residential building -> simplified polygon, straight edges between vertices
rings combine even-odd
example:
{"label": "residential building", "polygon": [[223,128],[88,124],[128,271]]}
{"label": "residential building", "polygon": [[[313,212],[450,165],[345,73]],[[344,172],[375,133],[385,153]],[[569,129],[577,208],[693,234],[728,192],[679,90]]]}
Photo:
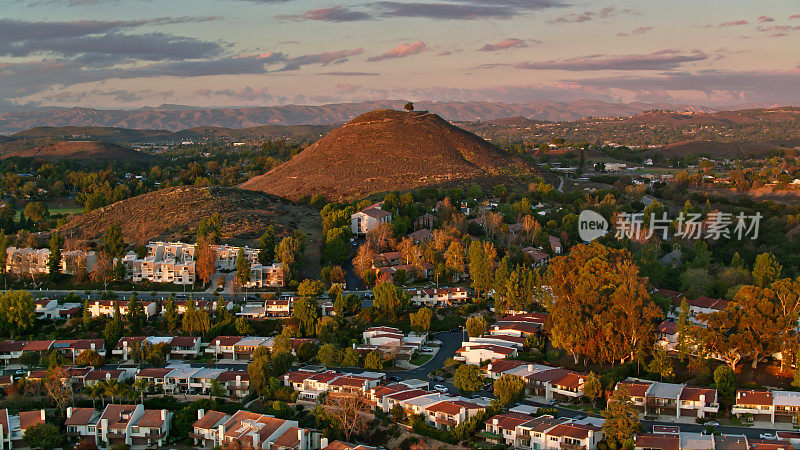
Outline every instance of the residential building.
{"label": "residential building", "polygon": [[60,269],[62,274],[73,275],[78,273],[82,268],[87,274],[93,272],[97,261],[97,253],[93,251],[72,250],[70,251],[62,251],[61,258],[62,256]]}
{"label": "residential building", "polygon": [[248,288],[279,287],[285,286],[284,270],[281,263],[275,263],[265,266],[258,263],[251,265],[250,280],[243,286]]}
{"label": "residential building", "polygon": [[214,447],[224,447],[230,443],[237,442],[244,446],[256,449],[283,449],[316,450],[320,449],[321,432],[315,430],[300,428],[297,421],[280,419],[271,416],[240,410],[232,415],[225,414],[215,411],[205,411],[201,409],[198,413],[198,419],[193,425],[193,431],[190,435],[196,446],[205,448]]}
{"label": "residential building", "polygon": [[96,414],[88,408],[68,408],[66,424],[68,435],[93,438],[96,444],[100,446],[108,446],[120,444],[125,444],[132,446],[160,447],[164,445],[168,436],[172,413],[164,409],[160,410],[146,410],[143,405],[126,405],[108,404],[101,414]]}
{"label": "residential building", "polygon": [[362,335],[365,346],[359,347],[363,349],[367,345],[371,351],[373,349],[382,353],[389,354],[410,354],[420,349],[427,339],[427,334],[418,335],[414,333],[406,335],[396,328],[380,326],[382,327],[371,327],[364,331]]}
{"label": "residential building", "polygon": [[[103,316],[109,317],[113,317],[115,313],[115,302],[119,307],[119,311],[121,316],[127,315],[129,302],[128,300],[96,300],[87,306],[91,315],[91,316],[95,318]],[[144,310],[145,316],[149,319],[157,314],[156,301],[140,300],[139,301]]]}
{"label": "residential building", "polygon": [[488,344],[476,344],[469,342],[464,342],[461,347],[456,353],[453,359],[464,362],[467,364],[480,365],[485,361],[493,361],[517,356],[518,353],[517,348],[513,347]]}
{"label": "residential building", "polygon": [[625,387],[628,391],[633,403],[639,411],[646,415],[666,415],[678,417],[691,417],[704,418],[711,414],[716,414],[719,410],[719,406],[716,389],[693,387],[682,384],[655,382],[631,378],[617,383],[615,390]]}
{"label": "residential building", "polygon": [[365,235],[370,231],[377,228],[382,224],[387,223],[391,223],[392,219],[392,214],[381,209],[383,202],[380,202],[369,206],[351,215],[351,231],[353,235]]}
{"label": "residential building", "polygon": [[731,413],[740,418],[746,418],[755,421],[763,421],[768,420],[774,424],[775,422],[775,405],[772,392],[768,390],[737,390],[736,395],[735,402],[731,409]]}
{"label": "residential building", "polygon": [[547,264],[550,259],[550,255],[546,253],[539,249],[532,247],[526,247],[521,250],[530,256],[532,260],[533,267],[541,267]]}
{"label": "residential building", "polygon": [[318,372],[302,371],[286,373],[283,377],[284,385],[291,386],[294,390],[299,391],[298,399],[315,402],[320,394],[330,391],[337,392],[354,392],[365,396],[371,388],[375,388],[386,375],[382,373],[364,372],[358,374],[337,372],[332,370]]}
{"label": "residential building", "polygon": [[6,272],[9,273],[22,276],[35,276],[49,273],[49,267],[50,249],[19,248],[11,246],[6,249]]}
{"label": "residential building", "polygon": [[494,444],[503,444],[512,448],[521,449],[596,449],[598,444],[603,438],[602,427],[602,419],[593,419],[576,420],[565,418],[558,418],[548,415],[534,417],[527,414],[514,412],[506,412],[494,416],[485,422],[485,430],[477,435]]}
{"label": "residential building", "polygon": [[466,288],[460,287],[444,288],[414,289],[408,290],[409,300],[414,304],[432,307],[437,307],[450,306],[454,304],[468,302],[470,291]]}

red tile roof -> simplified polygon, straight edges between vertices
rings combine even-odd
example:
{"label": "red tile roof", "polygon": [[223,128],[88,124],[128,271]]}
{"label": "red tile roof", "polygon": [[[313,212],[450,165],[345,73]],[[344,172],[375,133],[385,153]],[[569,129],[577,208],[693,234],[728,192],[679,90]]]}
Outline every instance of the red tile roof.
{"label": "red tile roof", "polygon": [[[527,362],[518,360],[510,359],[500,359],[502,360],[497,360],[491,363],[491,372],[496,373],[502,373],[520,366],[528,364]],[[487,365],[487,372],[489,369]]]}
{"label": "red tile roof", "polygon": [[694,387],[686,386],[681,393],[680,400],[693,401],[700,401],[700,395],[705,395],[705,403],[715,403],[717,398],[717,393],[716,389]]}
{"label": "red tile roof", "polygon": [[65,426],[83,426],[88,424],[93,416],[95,415],[96,411],[94,408],[73,408],[71,417],[65,420]]}
{"label": "red tile roof", "polygon": [[658,325],[657,330],[658,333],[670,335],[675,335],[677,332],[677,323],[673,321],[668,320],[664,320],[661,324]]}
{"label": "red tile roof", "polygon": [[205,413],[203,417],[194,422],[193,427],[194,428],[209,429],[218,425],[218,423],[222,420],[227,416],[225,413],[212,410],[210,410]]}
{"label": "red tile roof", "polygon": [[616,389],[620,389],[622,386],[626,386],[628,389],[630,397],[645,397],[645,394],[651,385],[651,383],[639,382],[633,382],[623,381],[618,383],[617,384]]}
{"label": "red tile roof", "polygon": [[440,412],[450,415],[455,415],[460,413],[462,409],[462,406],[452,401],[443,401],[427,407],[426,410],[433,412],[433,413]]}
{"label": "red tile roof", "polygon": [[40,410],[36,410],[32,411],[19,412],[20,428],[24,430],[32,426],[46,422],[42,416],[43,412]]}
{"label": "red tile roof", "polygon": [[635,446],[638,448],[645,448],[657,450],[679,450],[680,446],[680,439],[678,435],[656,434],[640,434],[635,437]]}
{"label": "red tile roof", "polygon": [[45,351],[49,350],[52,345],[54,341],[51,340],[47,341],[30,341],[23,347],[23,351]]}
{"label": "red tile roof", "polygon": [[300,443],[298,436],[300,429],[296,427],[289,427],[283,434],[274,441],[273,446],[277,446],[277,448],[285,447],[288,448],[293,448]]}
{"label": "red tile roof", "polygon": [[165,420],[162,416],[162,410],[145,410],[144,413],[140,419],[138,425],[139,427],[150,428],[160,428],[164,424]]}
{"label": "red tile roof", "polygon": [[516,426],[532,420],[531,416],[526,414],[513,412],[508,412],[496,415],[488,420],[486,423],[498,426],[502,429],[514,430]]}
{"label": "red tile roof", "polygon": [[773,400],[773,396],[770,391],[754,390],[737,390],[736,397],[736,404],[741,405],[758,405],[771,406],[774,404]]}

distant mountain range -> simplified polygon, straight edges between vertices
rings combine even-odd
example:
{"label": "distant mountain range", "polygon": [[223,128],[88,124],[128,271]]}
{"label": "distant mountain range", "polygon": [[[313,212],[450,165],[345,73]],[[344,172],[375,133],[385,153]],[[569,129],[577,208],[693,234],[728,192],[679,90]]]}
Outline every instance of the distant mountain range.
{"label": "distant mountain range", "polygon": [[[269,107],[255,107],[205,108],[175,105],[166,105],[129,110],[108,110],[77,107],[68,109],[62,108],[17,109],[0,113],[0,132],[7,133],[25,130],[36,127],[111,127],[176,131],[199,127],[245,128],[263,125],[319,125],[344,123],[363,113],[377,109],[402,109],[406,100],[384,100],[355,103],[345,103],[316,106],[292,105]],[[591,100],[578,100],[570,102],[540,101],[520,104],[492,102],[415,102],[415,109],[431,111],[450,121],[484,121],[518,116],[533,120],[560,121],[571,121],[586,117],[627,117],[653,109],[682,111],[711,112],[710,108],[681,105],[642,103],[613,103]]]}

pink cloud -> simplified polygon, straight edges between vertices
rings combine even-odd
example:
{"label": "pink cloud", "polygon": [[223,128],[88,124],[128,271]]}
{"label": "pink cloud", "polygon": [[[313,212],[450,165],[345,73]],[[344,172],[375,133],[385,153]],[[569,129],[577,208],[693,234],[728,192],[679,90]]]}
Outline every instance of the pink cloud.
{"label": "pink cloud", "polygon": [[789,20],[800,19],[800,14],[796,14],[798,15],[793,15],[789,16]]}
{"label": "pink cloud", "polygon": [[497,51],[509,49],[514,48],[525,47],[527,46],[523,40],[514,38],[508,38],[493,44],[487,44],[478,50],[481,51]]}
{"label": "pink cloud", "polygon": [[413,43],[403,43],[379,55],[368,58],[367,61],[374,62],[381,61],[387,59],[392,59],[401,58],[417,54],[429,50],[429,47],[423,42],[418,40]]}
{"label": "pink cloud", "polygon": [[721,28],[723,27],[738,26],[747,25],[749,21],[742,19],[740,20],[722,22],[717,26]]}
{"label": "pink cloud", "polygon": [[771,17],[764,15],[763,15],[757,18],[759,23],[774,22],[774,19]]}

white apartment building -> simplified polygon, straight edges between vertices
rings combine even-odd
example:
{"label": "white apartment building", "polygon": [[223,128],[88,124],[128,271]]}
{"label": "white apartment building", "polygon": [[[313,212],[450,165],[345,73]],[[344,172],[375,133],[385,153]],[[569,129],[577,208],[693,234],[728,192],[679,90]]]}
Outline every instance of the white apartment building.
{"label": "white apartment building", "polygon": [[392,219],[392,214],[381,209],[383,202],[380,202],[369,206],[351,215],[351,231],[353,235],[365,235],[370,231],[377,228],[384,223],[391,223]]}

